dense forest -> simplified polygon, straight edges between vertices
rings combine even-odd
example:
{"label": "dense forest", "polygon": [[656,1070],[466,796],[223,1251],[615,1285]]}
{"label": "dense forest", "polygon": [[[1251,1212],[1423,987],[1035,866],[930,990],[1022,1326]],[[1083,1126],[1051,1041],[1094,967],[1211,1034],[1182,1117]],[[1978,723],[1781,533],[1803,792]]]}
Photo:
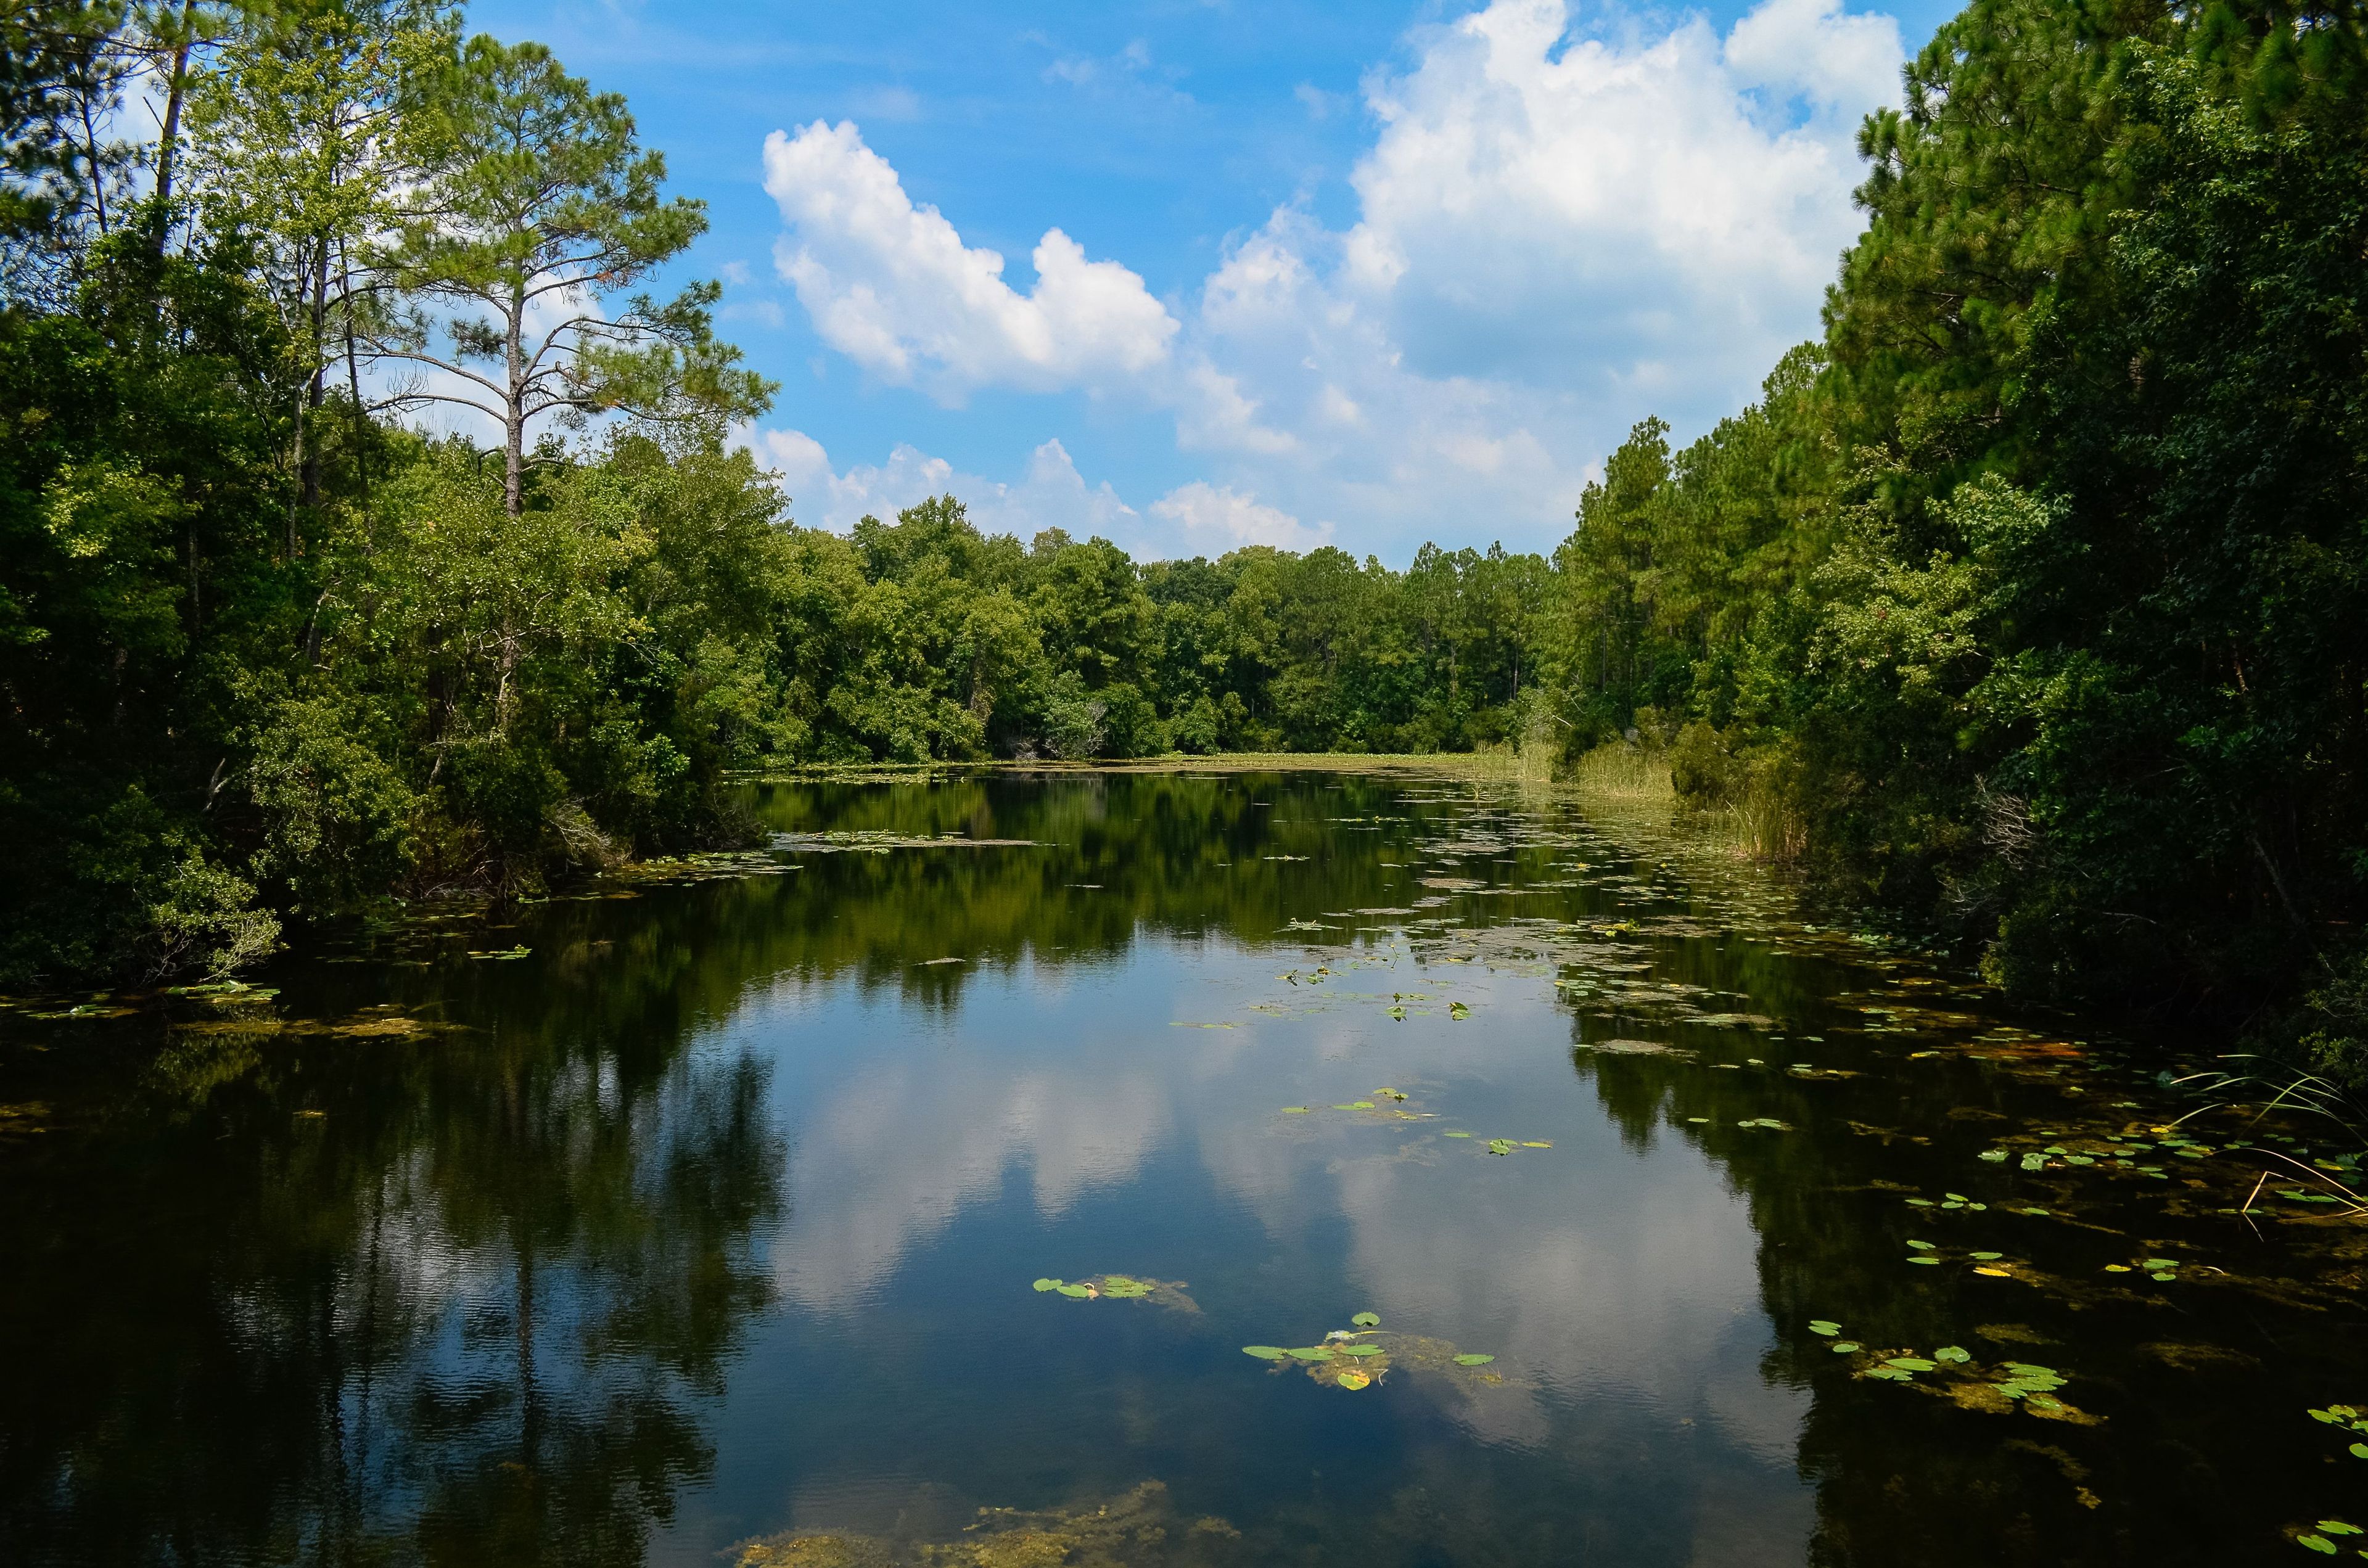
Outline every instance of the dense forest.
{"label": "dense forest", "polygon": [[[2368,128],[2361,14],[2348,4],[1975,1],[1909,64],[1904,106],[1865,122],[1864,234],[1840,260],[1821,336],[1773,368],[1759,402],[1687,447],[1650,417],[1609,458],[1554,557],[1425,548],[1404,571],[1331,549],[1139,563],[1106,540],[983,535],[949,496],[838,535],[795,525],[793,502],[731,437],[773,393],[712,330],[712,284],[647,292],[705,228],[628,113],[535,46],[467,36],[458,11],[422,0],[10,1],[0,88],[0,822],[14,849],[0,919],[0,983],[234,970],[310,921],[394,894],[529,890],[575,869],[744,835],[727,785],[734,770],[786,764],[1290,750],[1368,752],[1640,746],[1666,756],[1681,802],[1742,813],[1765,853],[1798,859],[1824,892],[1960,944],[2018,992],[2233,1018],[2353,1075],[2368,1066]],[[438,405],[468,405],[497,440],[424,435]]]}

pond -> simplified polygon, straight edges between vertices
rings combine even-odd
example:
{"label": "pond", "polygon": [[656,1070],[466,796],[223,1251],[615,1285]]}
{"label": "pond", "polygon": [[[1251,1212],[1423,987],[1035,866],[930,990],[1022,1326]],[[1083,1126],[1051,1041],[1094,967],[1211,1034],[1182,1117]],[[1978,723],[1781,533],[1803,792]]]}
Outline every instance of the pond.
{"label": "pond", "polygon": [[2352,1178],[2332,1126],[2200,1108],[2171,1060],[2003,1006],[1966,974],[1801,918],[1786,888],[1711,844],[1560,790],[1420,770],[1229,772],[1211,767],[753,786],[772,848],[645,868],[502,916],[427,910],[285,958],[250,991],[0,1017],[0,1326],[19,1359],[0,1385],[0,1560],[14,1564],[511,1563],[1975,1564],[2296,1562],[2367,1545],[2368,1367],[2360,1223],[2326,1198]]}

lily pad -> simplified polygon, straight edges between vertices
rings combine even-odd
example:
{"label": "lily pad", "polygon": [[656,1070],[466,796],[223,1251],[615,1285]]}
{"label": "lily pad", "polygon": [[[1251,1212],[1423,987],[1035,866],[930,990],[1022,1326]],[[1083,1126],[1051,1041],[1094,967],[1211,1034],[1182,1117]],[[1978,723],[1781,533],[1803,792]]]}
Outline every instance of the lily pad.
{"label": "lily pad", "polygon": [[1461,1139],[1470,1139],[1474,1135],[1467,1131],[1451,1131],[1443,1133],[1444,1137]]}
{"label": "lily pad", "polygon": [[1838,1341],[1829,1347],[1832,1352],[1838,1354],[1854,1354],[1863,1347],[1859,1342],[1843,1340]]}
{"label": "lily pad", "polygon": [[1299,1106],[1281,1108],[1281,1114],[1311,1114],[1311,1108]]}
{"label": "lily pad", "polygon": [[1994,1251],[1975,1251],[1967,1256],[1978,1262],[1992,1262],[1999,1260],[2003,1255]]}
{"label": "lily pad", "polygon": [[1551,1149],[1553,1145],[1550,1142],[1539,1141],[1524,1141],[1520,1146],[1525,1148],[1544,1149]]}
{"label": "lily pad", "polygon": [[2297,1544],[2318,1553],[2328,1555],[2337,1555],[2338,1547],[2319,1534],[2306,1533],[2296,1537]]}
{"label": "lily pad", "polygon": [[1329,1346],[1319,1346],[1293,1347],[1286,1353],[1292,1358],[1304,1362],[1328,1362],[1334,1358],[1335,1353]]}
{"label": "lily pad", "polygon": [[1495,1358],[1494,1355],[1468,1353],[1456,1355],[1452,1359],[1456,1365],[1465,1367],[1477,1367],[1491,1363]]}
{"label": "lily pad", "polygon": [[1337,1355],[1359,1358],[1376,1356],[1383,1354],[1383,1346],[1366,1343],[1349,1343],[1338,1345],[1333,1347]]}
{"label": "lily pad", "polygon": [[1837,1335],[1839,1332],[1840,1324],[1829,1320],[1813,1320],[1806,1325],[1812,1333],[1826,1336]]}
{"label": "lily pad", "polygon": [[1922,1251],[1936,1250],[1936,1244],[1926,1241],[1910,1239],[1905,1244],[1912,1249]]}
{"label": "lily pad", "polygon": [[1285,1358],[1290,1353],[1281,1347],[1267,1346],[1249,1346],[1242,1347],[1245,1354],[1268,1361],[1278,1362]]}
{"label": "lily pad", "polygon": [[1059,1290],[1064,1283],[1062,1279],[1048,1278],[1041,1278],[1033,1281],[1033,1289],[1040,1293]]}
{"label": "lily pad", "polygon": [[1941,1260],[1935,1256],[1919,1255],[1911,1256],[1904,1260],[1911,1264],[1930,1266],[1938,1266]]}
{"label": "lily pad", "polygon": [[1055,1287],[1059,1294],[1074,1299],[1086,1299],[1092,1293],[1088,1286],[1082,1284],[1063,1284]]}
{"label": "lily pad", "polygon": [[1378,1314],[1369,1312],[1356,1313],[1350,1320],[1353,1325],[1362,1328],[1377,1327],[1381,1321]]}
{"label": "lily pad", "polygon": [[1932,1358],[1939,1362],[1952,1364],[1963,1364],[1970,1362],[1972,1358],[1970,1352],[1961,1346],[1950,1346],[1938,1348],[1932,1352]]}
{"label": "lily pad", "polygon": [[1338,1386],[1353,1392],[1368,1387],[1372,1380],[1366,1374],[1353,1369],[1341,1371],[1334,1381]]}
{"label": "lily pad", "polygon": [[1886,1358],[1884,1365],[1912,1373],[1936,1370],[1937,1363],[1930,1359],[1913,1357],[1896,1357]]}

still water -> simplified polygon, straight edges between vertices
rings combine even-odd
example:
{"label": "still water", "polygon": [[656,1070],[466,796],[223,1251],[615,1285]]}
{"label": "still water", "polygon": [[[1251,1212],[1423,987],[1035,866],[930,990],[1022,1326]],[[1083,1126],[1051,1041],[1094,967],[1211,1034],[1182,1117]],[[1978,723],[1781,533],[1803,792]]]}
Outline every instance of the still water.
{"label": "still water", "polygon": [[2368,1543],[2368,1466],[2331,1403],[2368,1402],[2360,1224],[2311,1199],[2330,1129],[2213,1112],[2157,1078],[2166,1061],[2001,1006],[1964,975],[1801,921],[1784,890],[1718,851],[1554,791],[1438,775],[1111,773],[759,787],[771,852],[660,869],[501,918],[422,916],[289,958],[251,995],[0,1020],[0,1561],[12,1564],[616,1563],[1991,1564],[2294,1562]]}

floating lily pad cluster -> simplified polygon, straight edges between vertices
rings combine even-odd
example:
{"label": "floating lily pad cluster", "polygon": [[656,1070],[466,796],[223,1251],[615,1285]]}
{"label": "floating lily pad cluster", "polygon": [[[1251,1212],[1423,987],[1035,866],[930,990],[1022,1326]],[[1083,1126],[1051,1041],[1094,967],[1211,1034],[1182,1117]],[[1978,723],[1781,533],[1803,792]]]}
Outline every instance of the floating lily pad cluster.
{"label": "floating lily pad cluster", "polygon": [[1988,1205],[1970,1199],[1965,1195],[1954,1192],[1945,1192],[1940,1201],[1921,1197],[1910,1197],[1905,1199],[1906,1203],[1913,1207],[1932,1208],[1946,1210],[1987,1211]]}
{"label": "floating lily pad cluster", "polygon": [[[2324,1555],[2338,1555],[2341,1550],[2331,1538],[2361,1536],[2363,1532],[2362,1528],[2340,1519],[2321,1519],[2317,1522],[2315,1529],[2299,1533],[2295,1536],[2296,1544]],[[2368,1558],[2368,1550],[2357,1550],[2357,1555]]]}
{"label": "floating lily pad cluster", "polygon": [[1108,1274],[1073,1282],[1047,1276],[1032,1281],[1036,1292],[1056,1294],[1071,1300],[1152,1301],[1156,1305],[1189,1312],[1198,1312],[1198,1305],[1186,1294],[1181,1282],[1168,1282],[1118,1274]]}
{"label": "floating lily pad cluster", "polygon": [[1832,1352],[1860,1358],[1855,1375],[1873,1381],[1909,1384],[1938,1376],[1932,1390],[1968,1408],[2006,1414],[2018,1403],[2030,1414],[2046,1418],[2092,1423],[2095,1419],[2056,1397],[2067,1380],[2055,1369],[2021,1361],[2007,1361],[1989,1368],[1977,1365],[1971,1351],[1958,1345],[1941,1346],[1922,1356],[1910,1349],[1893,1354],[1871,1352],[1860,1342],[1843,1337],[1839,1323],[1819,1318],[1807,1325],[1812,1333],[1833,1339]]}
{"label": "floating lily pad cluster", "polygon": [[[2087,1168],[2130,1171],[2152,1179],[2169,1180],[2168,1167],[2141,1158],[2159,1147],[2183,1158],[2198,1160],[2210,1156],[2210,1146],[2176,1137],[2164,1138],[2159,1143],[2116,1134],[2104,1134],[2101,1142],[2091,1142],[2087,1148],[2076,1148],[2061,1142],[2044,1147],[2021,1153],[2018,1166],[2026,1173],[2058,1172]],[[1999,1148],[1983,1151],[1977,1157],[1986,1162],[2000,1165],[2017,1157],[2007,1149]]]}
{"label": "floating lily pad cluster", "polygon": [[[1379,1314],[1363,1311],[1351,1317],[1352,1328],[1329,1331],[1318,1344],[1296,1347],[1262,1345],[1243,1346],[1244,1354],[1273,1364],[1277,1370],[1287,1365],[1301,1368],[1314,1381],[1358,1392],[1382,1381],[1394,1365],[1436,1369],[1450,1366],[1473,1372],[1494,1362],[1494,1355],[1463,1351],[1446,1342],[1417,1335],[1382,1334]],[[1387,1346],[1375,1342],[1382,1337],[1393,1341]],[[1495,1381],[1494,1374],[1486,1374],[1483,1381]]]}
{"label": "floating lily pad cluster", "polygon": [[2172,1283],[2180,1278],[2178,1271],[2181,1265],[2176,1260],[2159,1257],[2149,1257],[2134,1264],[2111,1264],[2105,1266],[2105,1271],[2111,1273],[2144,1272],[2157,1283]]}
{"label": "floating lily pad cluster", "polygon": [[1335,1102],[1328,1107],[1298,1105],[1281,1108],[1281,1115],[1313,1115],[1326,1108],[1345,1112],[1375,1113],[1367,1119],[1388,1120],[1406,1120],[1423,1119],[1434,1114],[1400,1108],[1409,1097],[1406,1092],[1391,1086],[1383,1086],[1372,1091],[1372,1097],[1361,1097],[1346,1102]]}
{"label": "floating lily pad cluster", "polygon": [[1836,1354],[1854,1354],[1864,1347],[1859,1342],[1837,1337],[1841,1334],[1841,1325],[1832,1320],[1812,1320],[1807,1326],[1811,1332],[1836,1340],[1829,1347]]}
{"label": "floating lily pad cluster", "polygon": [[[1989,1277],[2009,1277],[2011,1270],[2002,1266],[2004,1255],[1996,1250],[1967,1251],[1963,1256],[1975,1265],[1975,1273]],[[1905,1261],[1914,1265],[1936,1267],[1947,1260],[1938,1244],[1919,1239],[1909,1239],[1905,1244],[1911,1252]]]}
{"label": "floating lily pad cluster", "polygon": [[[2314,1419],[2357,1435],[2368,1435],[2368,1412],[2344,1404],[2333,1404],[2324,1408],[2312,1408],[2307,1412]],[[2349,1445],[2349,1452],[2356,1458],[2368,1461],[2368,1441],[2355,1440]]]}

